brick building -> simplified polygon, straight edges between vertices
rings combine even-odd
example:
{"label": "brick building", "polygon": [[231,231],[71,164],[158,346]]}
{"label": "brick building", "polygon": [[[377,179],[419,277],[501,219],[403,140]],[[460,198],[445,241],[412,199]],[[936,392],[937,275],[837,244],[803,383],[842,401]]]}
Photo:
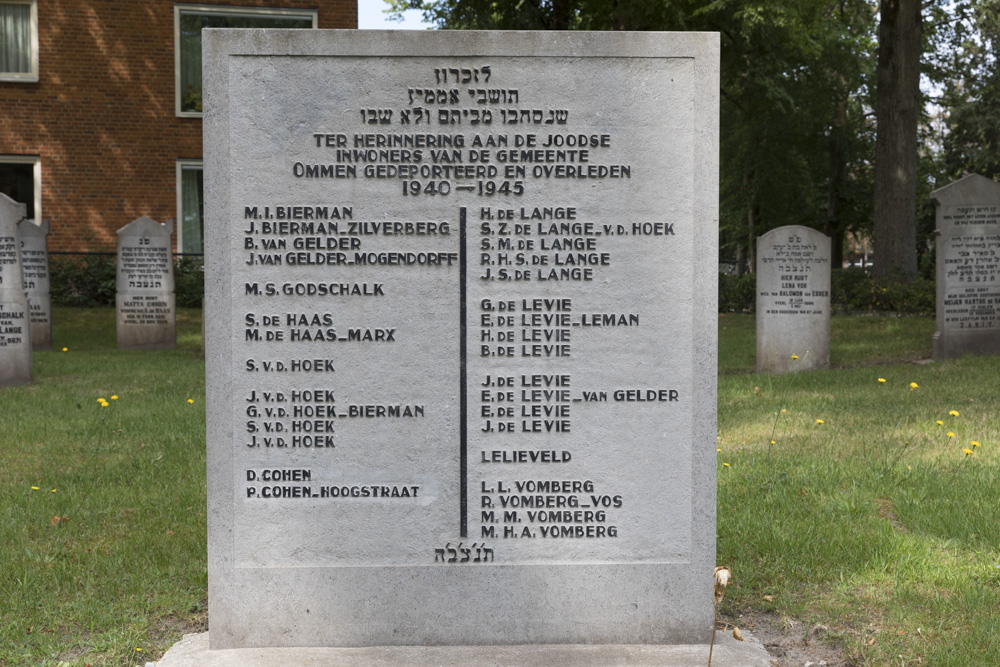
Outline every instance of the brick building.
{"label": "brick building", "polygon": [[142,214],[160,221],[177,219],[177,252],[201,252],[201,27],[357,28],[357,0],[208,0],[197,3],[176,3],[169,0],[0,0],[0,191],[28,205],[29,216],[51,220],[49,248],[55,251],[114,251],[117,230]]}

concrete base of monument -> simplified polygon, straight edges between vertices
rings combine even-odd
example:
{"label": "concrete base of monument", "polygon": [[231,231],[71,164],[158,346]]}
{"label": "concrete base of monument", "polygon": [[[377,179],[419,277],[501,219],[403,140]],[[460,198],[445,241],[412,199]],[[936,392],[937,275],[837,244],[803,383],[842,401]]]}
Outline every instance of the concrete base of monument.
{"label": "concrete base of monument", "polygon": [[[681,667],[707,665],[709,645],[542,645],[496,646],[327,648],[269,648],[209,650],[209,633],[187,634],[156,663],[156,667],[304,667],[308,666],[341,667],[437,667],[441,665],[460,665],[467,667]],[[769,667],[773,661],[761,644],[746,633],[742,642],[718,633],[713,651],[711,664],[715,667]]]}

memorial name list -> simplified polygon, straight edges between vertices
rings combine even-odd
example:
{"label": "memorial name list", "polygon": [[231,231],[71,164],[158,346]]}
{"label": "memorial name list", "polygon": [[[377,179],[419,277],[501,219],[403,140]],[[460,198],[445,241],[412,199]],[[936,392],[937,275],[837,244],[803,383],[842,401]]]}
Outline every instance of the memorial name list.
{"label": "memorial name list", "polygon": [[[659,630],[622,630],[628,619],[546,622],[548,630],[506,633],[513,620],[484,622],[518,606],[531,619],[541,613],[537,597],[506,566],[650,566],[682,588],[681,572],[710,569],[714,508],[698,502],[715,469],[696,442],[714,442],[714,341],[714,269],[696,258],[715,255],[715,184],[695,184],[716,172],[691,156],[714,155],[714,129],[699,116],[699,61],[685,57],[624,58],[603,47],[582,60],[555,37],[516,35],[484,49],[484,36],[449,37],[401,36],[405,54],[384,54],[377,37],[351,36],[349,46],[315,35],[313,58],[256,57],[237,36],[214,61],[226,94],[212,101],[225,122],[208,126],[217,138],[216,225],[209,225],[209,278],[224,276],[210,303],[208,366],[228,389],[209,418],[210,490],[216,523],[231,526],[226,561],[259,583],[278,570],[363,571],[361,589],[399,591],[393,570],[416,572],[405,588],[418,596],[447,583],[461,629],[446,642],[569,640],[585,627],[606,626],[599,634],[642,641],[690,631],[683,621]],[[418,611],[399,605],[366,629],[326,630],[333,642],[394,641],[387,627]],[[572,615],[580,595],[606,584],[584,576],[578,592],[557,595],[552,604]],[[488,610],[468,610],[476,586],[508,588]],[[423,642],[446,629],[410,628],[407,641]],[[328,592],[317,605],[333,613],[343,604]],[[560,587],[587,570],[552,573]],[[290,36],[279,33],[269,48],[279,49]]]}

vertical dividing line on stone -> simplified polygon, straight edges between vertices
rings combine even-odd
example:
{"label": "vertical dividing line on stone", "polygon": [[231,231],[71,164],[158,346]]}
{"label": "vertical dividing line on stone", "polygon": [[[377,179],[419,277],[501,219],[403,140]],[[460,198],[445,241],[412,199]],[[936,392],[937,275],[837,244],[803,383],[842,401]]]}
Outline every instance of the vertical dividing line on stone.
{"label": "vertical dividing line on stone", "polygon": [[468,533],[467,518],[468,497],[467,492],[467,446],[467,345],[466,341],[467,315],[466,299],[467,295],[466,275],[467,271],[466,236],[466,225],[467,211],[466,207],[460,207],[459,233],[460,241],[459,255],[460,317],[460,427],[460,536],[465,539]]}

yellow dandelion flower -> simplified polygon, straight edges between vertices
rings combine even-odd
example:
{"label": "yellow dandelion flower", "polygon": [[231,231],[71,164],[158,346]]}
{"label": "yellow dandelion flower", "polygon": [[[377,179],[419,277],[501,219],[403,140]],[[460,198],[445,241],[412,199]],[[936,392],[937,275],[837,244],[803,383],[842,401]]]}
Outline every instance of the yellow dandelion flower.
{"label": "yellow dandelion flower", "polygon": [[981,444],[977,441],[974,440],[969,443],[974,447],[979,447],[980,445]]}
{"label": "yellow dandelion flower", "polygon": [[787,409],[782,408],[780,412],[782,413],[780,414],[785,414],[787,413]]}
{"label": "yellow dandelion flower", "polygon": [[775,445],[776,443],[776,441],[775,440],[771,440],[770,443],[771,445]]}
{"label": "yellow dandelion flower", "polygon": [[966,456],[973,454],[973,450],[966,448],[965,447],[962,451],[966,454]]}
{"label": "yellow dandelion flower", "polygon": [[40,487],[36,486],[32,486],[31,489],[34,490],[40,490]]}
{"label": "yellow dandelion flower", "polygon": [[909,385],[911,389],[912,390],[913,390],[920,387],[919,386],[916,382],[911,382]]}
{"label": "yellow dandelion flower", "polygon": [[816,419],[816,423],[821,425],[824,424],[825,424],[825,420],[821,419]]}
{"label": "yellow dandelion flower", "polygon": [[51,488],[51,493],[56,493],[57,491],[57,489],[53,488],[52,490]]}
{"label": "yellow dandelion flower", "polygon": [[136,647],[135,650],[137,652],[142,652],[143,650],[142,648]]}
{"label": "yellow dandelion flower", "polygon": [[960,413],[959,412],[955,410],[951,410],[948,414],[953,417],[959,417],[960,415]]}
{"label": "yellow dandelion flower", "polygon": [[794,354],[790,357],[794,360],[795,360],[799,359],[798,355],[794,355]]}
{"label": "yellow dandelion flower", "polygon": [[947,436],[947,437],[951,438],[955,437],[955,433],[950,431],[946,434]]}
{"label": "yellow dandelion flower", "polygon": [[119,397],[116,395],[112,395],[111,398],[111,400],[118,400]]}
{"label": "yellow dandelion flower", "polygon": [[941,420],[936,420],[936,422],[935,423],[940,426],[940,425],[944,425],[944,422]]}
{"label": "yellow dandelion flower", "polygon": [[189,404],[193,404],[194,402],[194,400],[192,399],[187,399],[187,401]]}
{"label": "yellow dandelion flower", "polygon": [[62,352],[67,352],[68,350],[68,348],[64,347],[62,348]]}
{"label": "yellow dandelion flower", "polygon": [[878,382],[881,383],[885,383],[887,379],[879,377],[881,378],[878,378]]}
{"label": "yellow dandelion flower", "polygon": [[102,397],[100,397],[96,399],[96,402],[101,403],[105,401],[106,400]]}
{"label": "yellow dandelion flower", "polygon": [[731,467],[729,463],[724,462],[723,465],[725,467]]}
{"label": "yellow dandelion flower", "polygon": [[722,452],[721,448],[717,448],[717,453],[721,453]]}

